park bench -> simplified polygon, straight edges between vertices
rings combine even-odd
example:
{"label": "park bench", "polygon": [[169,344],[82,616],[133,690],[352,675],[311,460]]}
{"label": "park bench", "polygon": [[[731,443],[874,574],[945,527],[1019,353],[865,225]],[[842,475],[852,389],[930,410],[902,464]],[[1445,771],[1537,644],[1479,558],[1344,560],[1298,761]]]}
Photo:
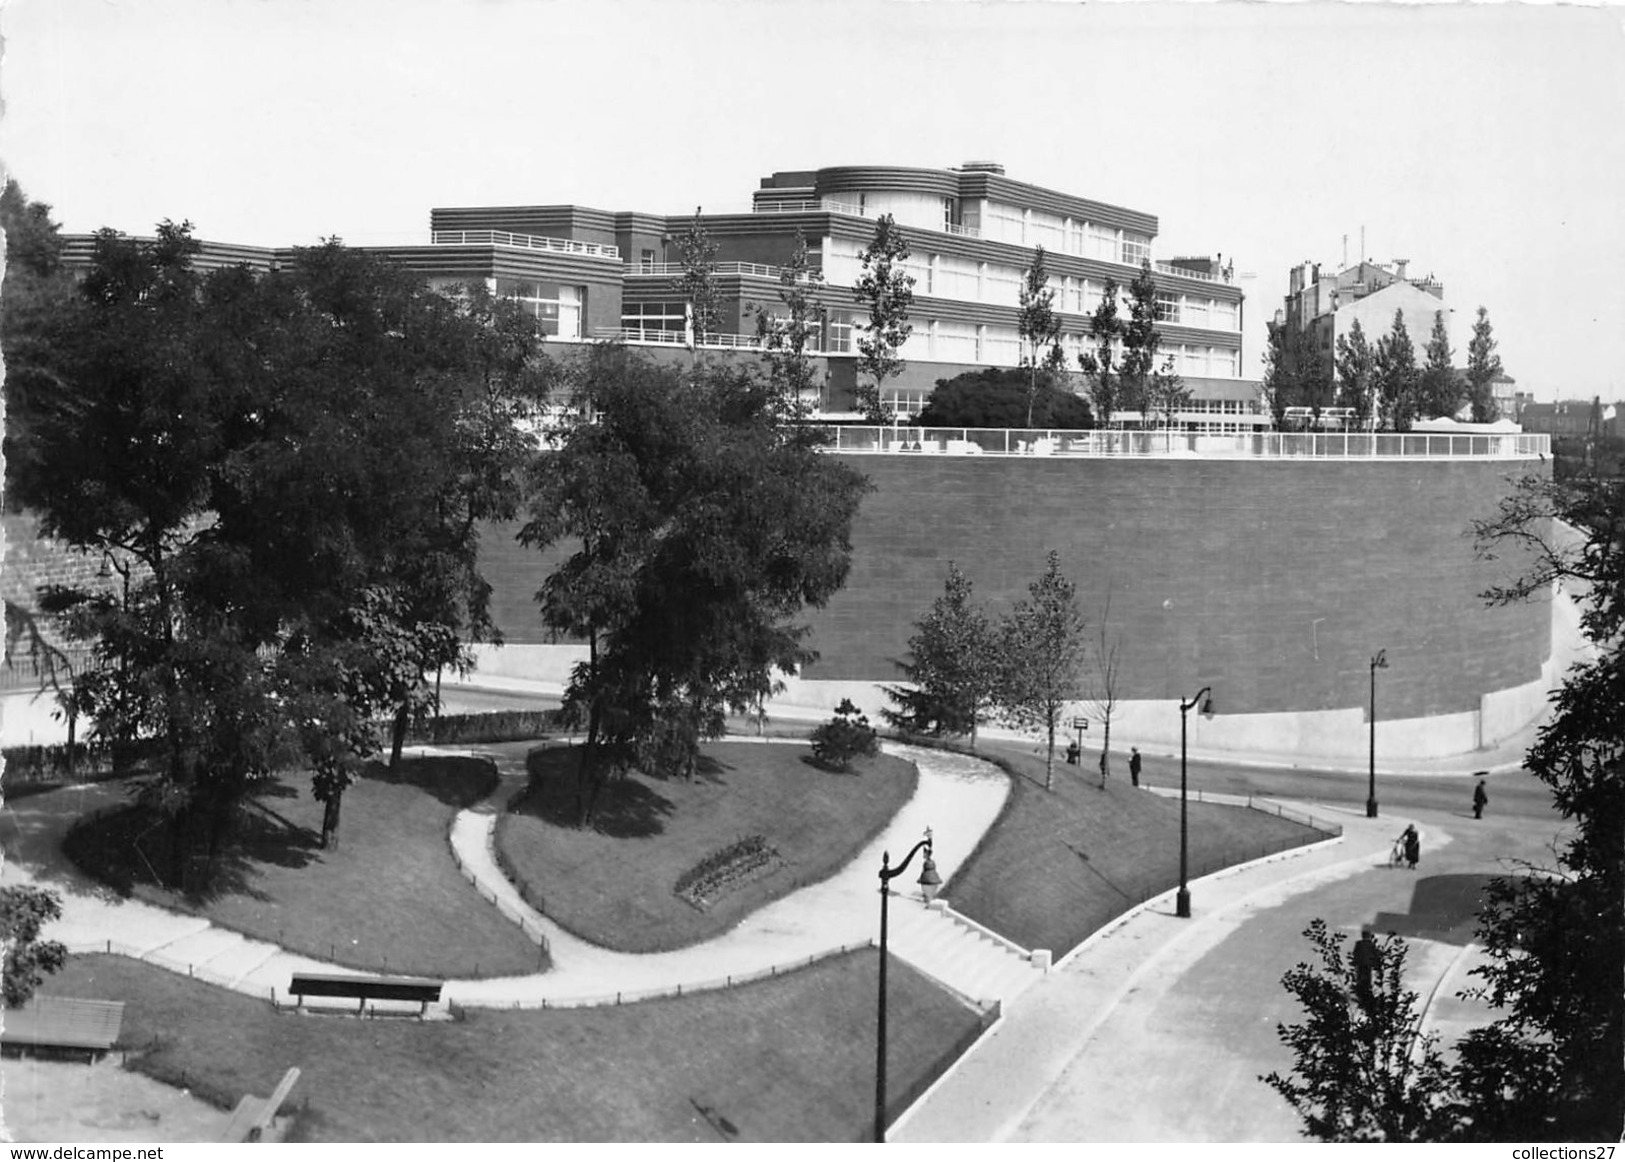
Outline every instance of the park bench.
{"label": "park bench", "polygon": [[6,1010],[3,1016],[3,1029],[0,1033],[0,1044],[21,1048],[40,1048],[83,1051],[92,1062],[98,1054],[110,1050],[118,1038],[122,1024],[123,1002],[43,996],[36,996],[21,1008]]}
{"label": "park bench", "polygon": [[218,1140],[224,1142],[240,1143],[260,1141],[265,1131],[269,1129],[285,1099],[300,1075],[299,1067],[290,1067],[269,1098],[262,1099],[250,1094],[246,1095],[240,1100]]}
{"label": "park bench", "polygon": [[[439,1003],[443,982],[419,978],[397,977],[378,977],[342,974],[296,973],[292,977],[288,992],[299,999],[297,1007],[302,1008],[306,997],[338,998],[352,998],[358,1001],[357,1014],[365,1014],[367,1001],[393,1001],[417,1003],[420,1007],[418,1016],[425,1017],[429,1003]],[[375,1007],[373,1011],[376,1016],[380,1011]]]}

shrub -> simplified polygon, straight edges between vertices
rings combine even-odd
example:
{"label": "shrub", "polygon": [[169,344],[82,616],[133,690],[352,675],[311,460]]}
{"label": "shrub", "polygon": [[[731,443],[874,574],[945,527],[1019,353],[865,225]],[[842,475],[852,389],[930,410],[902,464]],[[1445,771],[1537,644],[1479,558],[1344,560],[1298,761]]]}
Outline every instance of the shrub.
{"label": "shrub", "polygon": [[879,751],[879,740],[876,732],[867,719],[849,699],[843,699],[838,706],[834,717],[817,728],[812,734],[811,747],[814,756],[822,765],[845,772],[853,758],[875,756]]}
{"label": "shrub", "polygon": [[408,736],[413,742],[440,745],[518,741],[543,737],[559,728],[559,710],[506,710],[481,713],[445,715],[430,719]]}

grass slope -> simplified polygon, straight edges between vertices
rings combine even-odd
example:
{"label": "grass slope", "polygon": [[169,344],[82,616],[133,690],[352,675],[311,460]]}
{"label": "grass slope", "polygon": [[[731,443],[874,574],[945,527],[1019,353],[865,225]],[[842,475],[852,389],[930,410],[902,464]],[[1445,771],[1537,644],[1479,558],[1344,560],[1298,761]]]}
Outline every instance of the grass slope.
{"label": "grass slope", "polygon": [[[245,1091],[266,1095],[290,1065],[303,1070],[288,1107],[301,1112],[292,1136],[315,1141],[848,1141],[864,1137],[872,1120],[877,953],[867,949],[738,989],[609,1008],[511,1012],[471,1011],[462,1022],[427,1022],[279,1015],[268,1004],[121,957],[76,957],[41,990],[47,994],[98,997],[126,1002],[122,1043],[132,1049],[132,1066],[229,1108]],[[926,1081],[981,1023],[978,1015],[894,959],[889,981],[888,1070],[891,1092],[900,1095]]]}
{"label": "grass slope", "polygon": [[[706,746],[701,770],[693,782],[633,774],[605,786],[592,829],[574,827],[575,749],[557,748],[531,753],[532,789],[517,812],[502,816],[497,831],[498,856],[532,903],[560,925],[596,944],[628,952],[651,952],[684,947],[722,934],[751,912],[801,886],[822,880],[845,866],[913,794],[918,776],[912,764],[886,755],[854,764],[851,773],[834,773],[811,764],[806,746],[723,741]],[[676,880],[707,857],[752,834],[763,835],[783,859],[777,867],[748,878],[700,910],[674,894]]]}
{"label": "grass slope", "polygon": [[[953,907],[1026,948],[1051,948],[1057,959],[1113,918],[1147,898],[1178,886],[1180,802],[1132,788],[1124,772],[1100,789],[1096,767],[1057,765],[1053,792],[1045,792],[1043,751],[1013,743],[983,742],[982,754],[1004,760],[1015,775],[1002,817],[943,892]],[[1190,878],[1275,851],[1317,840],[1321,834],[1300,824],[1250,809],[1189,802],[1188,853]]]}
{"label": "grass slope", "polygon": [[[391,778],[378,766],[346,791],[337,849],[320,849],[321,804],[292,779],[276,783],[250,807],[209,894],[192,898],[156,885],[132,842],[152,821],[132,804],[99,813],[68,830],[63,840],[68,856],[103,882],[151,903],[203,915],[215,923],[296,951],[362,969],[448,977],[511,975],[546,967],[539,948],[481,897],[456,867],[449,849],[448,829],[456,811],[484,797],[497,784],[494,769],[486,760],[454,757],[403,758],[399,777]],[[82,802],[70,791],[58,792],[64,811]],[[37,811],[53,796],[42,794],[22,804]]]}

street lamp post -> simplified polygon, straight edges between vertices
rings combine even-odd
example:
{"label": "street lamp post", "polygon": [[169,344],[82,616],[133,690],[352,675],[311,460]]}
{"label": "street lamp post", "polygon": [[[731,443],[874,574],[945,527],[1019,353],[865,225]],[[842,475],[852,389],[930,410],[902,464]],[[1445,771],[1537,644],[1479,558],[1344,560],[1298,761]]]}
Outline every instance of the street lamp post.
{"label": "street lamp post", "polygon": [[1366,804],[1366,817],[1371,818],[1378,818],[1378,804],[1375,793],[1375,731],[1376,719],[1375,712],[1376,670],[1388,667],[1385,648],[1370,659],[1370,692],[1369,725],[1370,736],[1368,778],[1368,798]]}
{"label": "street lamp post", "polygon": [[889,852],[884,852],[882,868],[879,873],[881,898],[876,1083],[874,1126],[874,1141],[884,1143],[886,1127],[885,1104],[886,1096],[887,1006],[887,930],[889,881],[905,872],[915,855],[923,849],[925,853],[919,884],[927,903],[932,899],[942,882],[932,859],[932,833],[928,827],[923,839],[915,845],[896,869],[889,866]]}
{"label": "street lamp post", "polygon": [[1181,722],[1181,790],[1179,887],[1176,896],[1176,915],[1181,918],[1189,918],[1191,914],[1188,879],[1187,769],[1187,731],[1186,727],[1188,711],[1202,703],[1201,713],[1210,717],[1213,712],[1210,686],[1204,686],[1189,702],[1180,702]]}

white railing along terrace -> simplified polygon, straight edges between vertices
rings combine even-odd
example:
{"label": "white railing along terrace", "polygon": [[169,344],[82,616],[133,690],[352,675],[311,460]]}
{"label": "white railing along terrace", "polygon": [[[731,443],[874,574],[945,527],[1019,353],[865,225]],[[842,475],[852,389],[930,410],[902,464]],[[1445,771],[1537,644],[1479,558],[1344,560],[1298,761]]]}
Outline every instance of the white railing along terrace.
{"label": "white railing along terrace", "polygon": [[1550,437],[1543,433],[1453,435],[1406,433],[1230,433],[1172,430],[1137,431],[1113,430],[985,429],[835,426],[826,450],[845,453],[994,455],[1007,456],[1163,457],[1176,456],[1252,459],[1529,459],[1550,454]]}
{"label": "white railing along terrace", "polygon": [[578,254],[620,260],[619,246],[540,236],[517,234],[500,231],[483,230],[479,231],[434,231],[431,236],[432,243],[439,245],[497,245],[525,249]]}
{"label": "white railing along terrace", "polygon": [[[592,329],[593,340],[602,340],[688,347],[689,337],[686,331],[651,328],[623,327],[601,327]],[[761,350],[761,340],[756,334],[727,333],[711,333],[706,335],[701,347]],[[822,353],[816,338],[810,335],[805,350],[809,353]]]}
{"label": "white railing along terrace", "polygon": [[[743,262],[720,262],[713,264],[713,274],[749,275],[779,280],[785,267],[764,264]],[[679,263],[640,263],[624,265],[624,275],[652,275],[680,277],[686,272],[686,267]],[[810,273],[818,273],[815,267]]]}

